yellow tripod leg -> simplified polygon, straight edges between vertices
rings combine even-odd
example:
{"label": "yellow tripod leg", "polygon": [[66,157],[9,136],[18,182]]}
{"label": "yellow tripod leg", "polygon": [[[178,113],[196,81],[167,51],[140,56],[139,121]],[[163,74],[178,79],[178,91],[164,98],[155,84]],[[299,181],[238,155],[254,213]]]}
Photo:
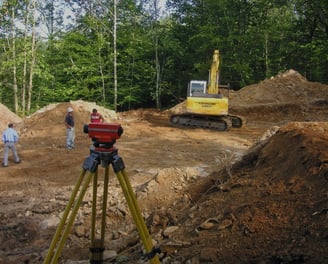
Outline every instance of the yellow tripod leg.
{"label": "yellow tripod leg", "polygon": [[102,244],[104,244],[104,240],[106,224],[106,219],[107,203],[108,193],[109,175],[109,166],[106,166],[105,169],[105,176],[104,183],[103,196],[102,213],[102,217],[101,234],[101,238]]}
{"label": "yellow tripod leg", "polygon": [[[130,183],[128,178],[124,169],[123,170],[116,172],[119,181],[126,199],[132,215],[143,243],[146,250],[147,254],[150,254],[154,249],[154,247],[152,241],[145,223],[142,217],[140,209],[137,203],[137,201]],[[155,264],[161,263],[157,254],[152,254],[154,255],[150,256],[149,255],[150,263]]]}
{"label": "yellow tripod leg", "polygon": [[[134,200],[133,198],[135,197],[133,190],[130,184],[130,182],[127,182],[124,176],[123,169],[122,171],[118,173],[122,181],[120,181],[122,189],[126,198],[128,204],[134,220],[137,226],[138,230],[141,235],[143,242],[144,242],[143,238],[147,237],[148,233],[148,229],[141,228],[143,219],[138,205]],[[148,248],[146,247],[145,247],[147,252],[148,252]],[[141,215],[140,216],[140,217],[137,216]]]}
{"label": "yellow tripod leg", "polygon": [[[91,179],[94,175],[95,173],[90,172],[85,180],[81,190],[79,194],[79,196],[74,206],[70,215],[62,236],[60,240],[56,251],[52,258],[52,262],[43,262],[46,264],[50,263],[51,264],[56,264],[59,257],[69,234],[72,225],[84,196],[87,189],[90,183]],[[71,208],[67,206],[68,213]],[[59,225],[58,229],[61,228],[62,230],[63,226],[60,226]]]}
{"label": "yellow tripod leg", "polygon": [[95,217],[96,213],[96,209],[97,187],[97,182],[98,181],[94,180],[93,206],[92,213],[92,222],[91,241],[90,252],[91,250],[90,259],[90,263],[99,263],[99,261],[103,261],[104,242],[105,234],[106,222],[107,200],[108,195],[109,173],[109,166],[105,166],[105,171],[104,185],[103,194],[102,208],[101,231],[101,238],[96,240],[95,235],[95,231],[96,221]]}
{"label": "yellow tripod leg", "polygon": [[103,202],[102,210],[101,229],[101,240],[102,244],[104,244],[106,228],[106,219],[107,203],[108,193],[109,175],[109,166],[106,166],[105,171],[104,187]]}
{"label": "yellow tripod leg", "polygon": [[86,169],[82,169],[81,173],[76,184],[69,201],[66,207],[58,227],[53,238],[51,243],[46,257],[43,263],[46,264],[50,263],[50,261],[54,253],[53,250],[54,252],[55,247],[58,242],[59,236],[60,236],[66,221],[68,215],[71,209],[72,205],[74,201],[83,179],[86,173]]}
{"label": "yellow tripod leg", "polygon": [[96,210],[97,192],[97,188],[98,174],[98,170],[96,170],[93,181],[93,192],[92,207],[91,224],[91,235],[90,233],[91,241],[91,247],[95,239],[96,221]]}
{"label": "yellow tripod leg", "polygon": [[[140,229],[143,230],[144,237],[145,243],[144,241],[145,248],[148,254],[154,249],[152,239],[149,233],[146,225],[144,221],[138,204],[131,185],[127,174],[124,168],[122,171],[123,178],[126,184],[128,191],[131,195],[131,199],[136,212],[135,213],[135,218],[139,218]],[[155,254],[151,259],[150,257],[150,262],[155,264],[156,263],[160,263],[158,256],[158,255]]]}

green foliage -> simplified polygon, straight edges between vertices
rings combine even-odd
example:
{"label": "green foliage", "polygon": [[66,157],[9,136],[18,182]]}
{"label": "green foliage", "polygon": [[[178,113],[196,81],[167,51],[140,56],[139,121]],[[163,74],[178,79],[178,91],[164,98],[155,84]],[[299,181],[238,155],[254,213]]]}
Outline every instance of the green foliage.
{"label": "green foliage", "polygon": [[[208,72],[214,48],[220,50],[220,70],[221,84],[230,83],[234,89],[258,82],[277,73],[291,68],[298,71],[310,80],[328,83],[328,47],[327,43],[328,7],[327,1],[275,0],[254,0],[250,1],[232,0],[167,0],[168,16],[159,17],[159,13],[151,9],[153,1],[143,1],[137,6],[133,0],[118,1],[117,34],[117,89],[118,109],[122,111],[143,107],[155,107],[158,94],[156,87],[157,77],[156,60],[159,64],[159,93],[161,104],[164,108],[172,106],[186,97],[187,85],[191,79],[207,79]],[[71,7],[76,20],[70,20],[64,25],[64,14],[61,8],[61,0],[39,2],[40,13],[44,13],[49,31],[46,39],[39,38],[37,44],[37,57],[33,75],[32,110],[50,103],[80,99],[96,102],[106,106],[113,106],[115,96],[114,82],[113,1],[101,0],[95,5],[89,1],[70,1],[66,7]],[[24,51],[27,50],[27,60],[29,64],[31,57],[30,51],[31,37],[23,38],[22,29],[16,26],[14,36],[9,10],[15,10],[16,19],[22,23],[25,5],[24,1],[5,1],[0,10],[0,102],[13,108],[13,68],[16,64],[18,92],[21,93],[23,88]],[[16,57],[13,61],[13,38],[15,38]],[[53,7],[55,12],[48,12]],[[155,48],[158,54],[155,58]]]}

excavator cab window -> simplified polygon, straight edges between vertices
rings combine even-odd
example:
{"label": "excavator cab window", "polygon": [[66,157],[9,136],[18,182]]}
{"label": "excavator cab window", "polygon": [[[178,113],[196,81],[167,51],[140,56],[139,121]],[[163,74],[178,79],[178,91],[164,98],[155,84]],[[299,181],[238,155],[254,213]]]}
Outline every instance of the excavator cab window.
{"label": "excavator cab window", "polygon": [[202,96],[203,94],[203,97],[206,93],[207,82],[205,81],[191,81],[189,85],[188,94],[189,97]]}

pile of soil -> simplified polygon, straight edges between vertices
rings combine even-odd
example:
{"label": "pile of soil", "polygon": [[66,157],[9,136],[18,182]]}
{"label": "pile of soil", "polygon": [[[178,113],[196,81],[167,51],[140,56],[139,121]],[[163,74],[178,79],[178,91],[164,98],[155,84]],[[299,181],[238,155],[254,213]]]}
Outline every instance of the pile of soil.
{"label": "pile of soil", "polygon": [[262,120],[272,122],[279,122],[284,124],[292,120],[297,121],[310,121],[314,120],[323,121],[327,120],[325,116],[328,100],[327,85],[315,82],[310,82],[304,77],[294,70],[290,70],[254,85],[247,86],[236,92],[231,92],[230,111],[239,114],[248,116],[250,121]]}
{"label": "pile of soil", "polygon": [[[160,258],[163,263],[327,263],[328,229],[327,219],[328,205],[327,191],[328,171],[328,85],[309,82],[297,72],[291,70],[257,84],[249,86],[231,94],[230,112],[242,115],[248,121],[245,127],[224,132],[170,127],[167,111],[157,111],[153,109],[142,109],[121,113],[115,113],[90,102],[78,101],[49,105],[24,120],[17,120],[17,128],[21,136],[17,148],[23,163],[15,164],[10,156],[9,167],[0,169],[0,263],[43,263],[61,217],[81,173],[83,163],[89,155],[91,140],[83,131],[83,126],[88,123],[92,108],[97,108],[107,121],[120,123],[125,131],[115,145],[122,158],[144,218],[155,244],[161,248]],[[119,183],[111,168],[106,220],[104,263],[148,263],[133,220]],[[89,263],[90,229],[92,202],[92,185],[87,191],[59,259],[59,263]],[[76,124],[76,147],[70,151],[65,148],[65,128],[63,123],[68,107],[73,107]],[[99,165],[97,188],[97,221],[100,221],[105,169]],[[14,122],[15,115],[2,105],[7,114],[0,116],[0,123]]]}
{"label": "pile of soil", "polygon": [[203,263],[327,263],[328,229],[327,219],[328,207],[327,189],[328,173],[328,123],[311,122],[307,123],[294,123],[294,122],[280,128],[270,139],[262,142],[249,151],[242,159],[234,164],[229,173],[225,171],[215,172],[209,177],[212,181],[201,190],[200,195],[192,187],[188,189],[193,202],[187,209],[180,213],[176,223],[178,227],[171,237],[172,240],[182,240],[187,246],[181,248],[174,259],[183,262],[187,260]]}
{"label": "pile of soil", "polygon": [[18,125],[22,123],[22,119],[14,113],[8,109],[5,105],[1,104],[0,105],[0,110],[1,114],[0,123],[0,131],[2,131],[9,127],[8,126],[9,123],[13,123],[16,128],[17,128],[17,123]]}

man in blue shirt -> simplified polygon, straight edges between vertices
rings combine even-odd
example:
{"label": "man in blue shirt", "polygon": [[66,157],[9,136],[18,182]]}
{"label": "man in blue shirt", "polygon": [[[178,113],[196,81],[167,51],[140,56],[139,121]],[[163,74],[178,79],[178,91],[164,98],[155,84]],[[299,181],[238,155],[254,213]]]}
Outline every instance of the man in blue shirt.
{"label": "man in blue shirt", "polygon": [[11,122],[8,126],[8,128],[3,132],[2,136],[2,140],[4,144],[4,157],[2,165],[4,167],[8,167],[8,162],[9,150],[11,150],[13,154],[15,163],[20,163],[21,161],[18,155],[16,150],[15,143],[18,141],[19,137],[17,133],[13,127],[13,125]]}
{"label": "man in blue shirt", "polygon": [[66,134],[66,146],[68,150],[72,150],[74,148],[75,134],[74,125],[73,108],[69,107],[68,106],[67,113],[67,114],[65,118]]}

